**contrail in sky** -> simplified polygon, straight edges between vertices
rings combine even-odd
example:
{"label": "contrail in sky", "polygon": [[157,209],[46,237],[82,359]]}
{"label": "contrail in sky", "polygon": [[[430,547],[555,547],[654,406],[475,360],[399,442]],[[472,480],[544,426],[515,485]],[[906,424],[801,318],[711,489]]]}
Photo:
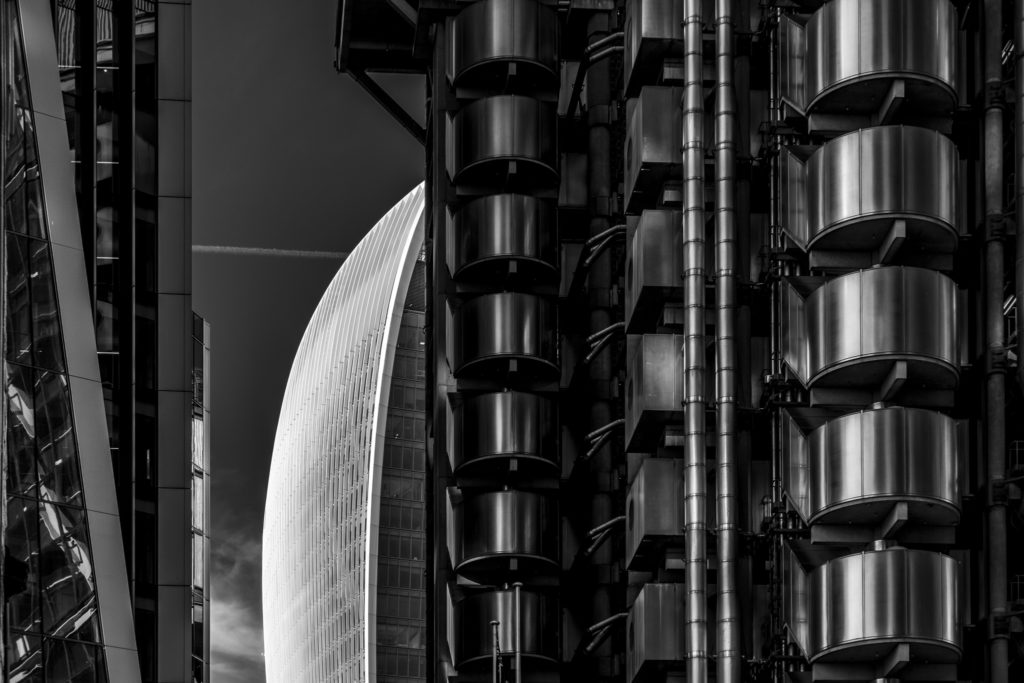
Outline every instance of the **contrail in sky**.
{"label": "contrail in sky", "polygon": [[298,250],[271,248],[210,245],[192,245],[193,253],[219,254],[245,256],[268,256],[330,259],[343,260],[350,254],[347,252],[341,252],[310,250]]}

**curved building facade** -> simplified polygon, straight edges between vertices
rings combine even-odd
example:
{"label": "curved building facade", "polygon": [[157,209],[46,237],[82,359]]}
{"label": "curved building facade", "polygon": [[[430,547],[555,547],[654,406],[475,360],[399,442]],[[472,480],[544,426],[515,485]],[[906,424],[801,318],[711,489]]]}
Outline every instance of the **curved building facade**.
{"label": "curved building facade", "polygon": [[279,418],[267,495],[263,539],[263,599],[267,681],[338,682],[423,680],[425,671],[424,571],[424,359],[423,330],[425,282],[422,258],[424,194],[421,184],[391,209],[350,254],[325,292],[303,336],[292,367]]}

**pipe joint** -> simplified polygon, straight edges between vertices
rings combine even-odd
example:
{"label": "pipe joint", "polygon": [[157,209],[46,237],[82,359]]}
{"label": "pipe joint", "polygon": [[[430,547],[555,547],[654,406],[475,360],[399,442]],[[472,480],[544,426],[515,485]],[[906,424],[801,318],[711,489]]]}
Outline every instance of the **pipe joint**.
{"label": "pipe joint", "polygon": [[1006,374],[1008,368],[1007,351],[1006,347],[989,347],[985,353],[985,366],[986,376],[999,375]]}
{"label": "pipe joint", "polygon": [[1007,99],[1005,89],[1001,82],[988,82],[985,91],[985,111],[994,109],[1003,110],[1007,108]]}
{"label": "pipe joint", "polygon": [[1012,225],[1011,220],[1007,215],[995,213],[987,216],[986,215],[984,229],[985,242],[1004,241],[1012,230]]}

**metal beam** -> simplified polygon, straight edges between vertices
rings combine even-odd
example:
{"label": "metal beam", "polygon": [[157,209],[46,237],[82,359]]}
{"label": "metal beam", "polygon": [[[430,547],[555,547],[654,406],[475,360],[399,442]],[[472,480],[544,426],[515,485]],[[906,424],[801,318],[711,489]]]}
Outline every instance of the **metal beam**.
{"label": "metal beam", "polygon": [[392,115],[399,124],[415,137],[422,146],[426,144],[426,131],[400,104],[363,70],[350,70],[348,72],[356,82],[360,85],[382,106]]}

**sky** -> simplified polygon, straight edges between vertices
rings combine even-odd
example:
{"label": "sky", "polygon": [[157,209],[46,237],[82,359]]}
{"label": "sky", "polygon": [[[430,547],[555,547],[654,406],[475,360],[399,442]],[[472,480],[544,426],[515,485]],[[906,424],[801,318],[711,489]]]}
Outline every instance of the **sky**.
{"label": "sky", "polygon": [[[348,77],[332,68],[336,0],[218,0],[192,4],[193,84],[193,244],[334,252],[349,252],[384,213],[423,178],[424,149]],[[220,683],[264,682],[260,574],[263,505],[280,403],[293,357],[310,315],[340,263],[336,258],[270,255],[237,255],[224,250],[204,250],[193,254],[193,308],[212,325],[212,627],[212,679]],[[392,77],[384,83],[410,111],[422,115],[422,85],[413,79]]]}

